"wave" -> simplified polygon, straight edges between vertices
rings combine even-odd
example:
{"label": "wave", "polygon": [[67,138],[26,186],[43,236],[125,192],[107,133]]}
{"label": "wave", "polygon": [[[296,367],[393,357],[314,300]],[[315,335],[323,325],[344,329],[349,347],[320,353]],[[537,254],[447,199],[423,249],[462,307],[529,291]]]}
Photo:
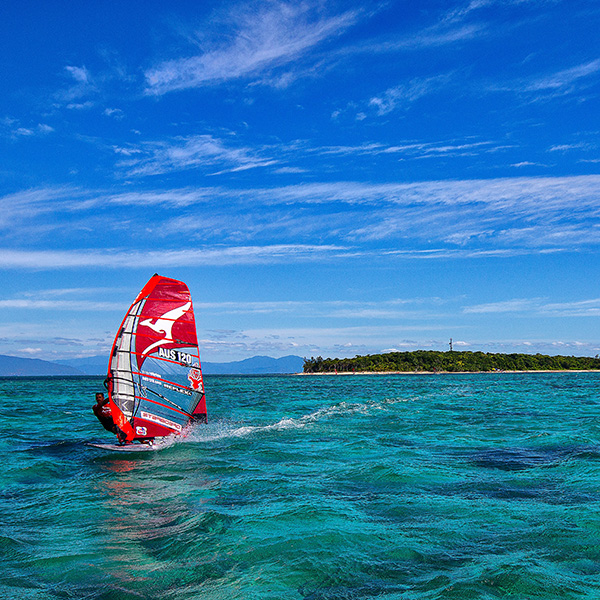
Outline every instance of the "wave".
{"label": "wave", "polygon": [[194,426],[181,441],[190,442],[210,442],[228,438],[240,438],[271,431],[280,431],[303,428],[318,421],[341,415],[357,414],[368,415],[375,411],[385,410],[389,405],[413,401],[411,398],[390,398],[380,401],[369,401],[362,403],[351,403],[344,401],[328,407],[323,407],[311,413],[298,417],[285,417],[274,423],[262,425],[241,425],[233,422],[221,421],[200,426]]}

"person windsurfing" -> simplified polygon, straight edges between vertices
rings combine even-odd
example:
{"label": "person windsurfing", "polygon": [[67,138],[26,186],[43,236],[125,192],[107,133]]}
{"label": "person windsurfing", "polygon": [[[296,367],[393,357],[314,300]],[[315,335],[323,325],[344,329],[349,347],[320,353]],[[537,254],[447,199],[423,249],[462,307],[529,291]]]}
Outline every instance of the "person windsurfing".
{"label": "person windsurfing", "polygon": [[98,392],[96,395],[96,403],[92,408],[95,415],[106,430],[111,432],[117,434],[117,429],[113,419],[109,403],[109,398],[105,398],[103,392]]}
{"label": "person windsurfing", "polygon": [[146,444],[172,436],[184,435],[189,425],[195,422],[206,422],[206,404],[194,314],[190,291],[184,282],[155,274],[140,291],[126,313],[118,330],[111,350],[105,387],[108,392],[108,401],[101,392],[97,395],[94,413],[105,429],[117,435],[119,445]]}

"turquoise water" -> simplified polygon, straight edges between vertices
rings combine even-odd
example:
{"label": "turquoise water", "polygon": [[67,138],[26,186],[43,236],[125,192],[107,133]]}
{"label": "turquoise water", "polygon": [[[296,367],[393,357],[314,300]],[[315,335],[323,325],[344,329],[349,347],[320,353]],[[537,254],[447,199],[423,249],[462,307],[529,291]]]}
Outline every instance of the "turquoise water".
{"label": "turquoise water", "polygon": [[101,389],[101,379],[0,379],[2,482],[0,490],[0,598],[23,599],[179,600],[188,599],[490,599],[494,598],[541,599],[600,598],[600,373],[412,376],[206,377],[210,425],[196,427],[190,437],[161,450],[137,454],[115,454],[85,446],[87,439],[111,441],[91,413],[94,392]]}

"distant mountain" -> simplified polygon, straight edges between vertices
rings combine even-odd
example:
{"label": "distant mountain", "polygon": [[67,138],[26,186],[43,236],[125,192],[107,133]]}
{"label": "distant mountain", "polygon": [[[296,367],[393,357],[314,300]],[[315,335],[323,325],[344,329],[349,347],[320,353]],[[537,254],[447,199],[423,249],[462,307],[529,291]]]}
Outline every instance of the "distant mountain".
{"label": "distant mountain", "polygon": [[0,355],[0,376],[10,377],[21,376],[55,376],[86,375],[83,371],[69,365],[59,364],[53,362],[36,359],[23,358],[3,355]]}
{"label": "distant mountain", "polygon": [[58,364],[71,366],[89,375],[106,376],[108,365],[108,355],[101,355],[99,356],[95,356],[77,359],[69,359],[56,361]]}
{"label": "distant mountain", "polygon": [[281,374],[302,372],[303,368],[304,360],[298,356],[290,355],[277,359],[266,356],[257,356],[239,361],[223,363],[216,363],[204,362],[202,365],[202,370],[204,374]]}
{"label": "distant mountain", "polygon": [[[291,355],[277,359],[266,356],[257,356],[239,361],[222,363],[202,362],[202,370],[204,374],[281,374],[302,372],[304,362],[301,357]],[[109,357],[103,355],[84,358],[56,361],[60,364],[71,366],[88,375],[106,375]]]}

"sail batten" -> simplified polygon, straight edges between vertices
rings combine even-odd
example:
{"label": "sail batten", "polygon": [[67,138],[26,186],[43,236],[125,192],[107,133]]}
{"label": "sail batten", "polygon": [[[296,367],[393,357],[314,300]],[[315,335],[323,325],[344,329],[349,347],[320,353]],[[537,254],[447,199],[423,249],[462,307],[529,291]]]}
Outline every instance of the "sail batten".
{"label": "sail batten", "polygon": [[[160,406],[187,416],[190,418],[191,414],[185,411],[180,407],[176,406],[170,406],[167,404],[163,404],[157,401],[152,399],[145,396],[136,396],[135,398],[138,400],[143,400],[155,405]],[[165,401],[169,402],[166,398]],[[147,390],[152,391],[153,390]],[[161,397],[163,396],[158,396]]]}
{"label": "sail batten", "polygon": [[[154,359],[161,362],[165,362],[179,365],[186,366],[186,364],[179,361],[166,359],[166,358],[155,356]],[[198,360],[199,361],[200,360],[199,356],[193,355],[188,355],[194,358]],[[142,354],[132,352],[128,354],[142,356]]]}
{"label": "sail batten", "polygon": [[[140,441],[181,433],[192,420],[206,421],[206,408],[195,322],[191,296],[185,283],[155,274],[144,287],[127,312],[119,329],[112,349],[108,372],[110,407],[121,438],[127,442]],[[150,398],[149,394],[156,396],[160,401]]]}

